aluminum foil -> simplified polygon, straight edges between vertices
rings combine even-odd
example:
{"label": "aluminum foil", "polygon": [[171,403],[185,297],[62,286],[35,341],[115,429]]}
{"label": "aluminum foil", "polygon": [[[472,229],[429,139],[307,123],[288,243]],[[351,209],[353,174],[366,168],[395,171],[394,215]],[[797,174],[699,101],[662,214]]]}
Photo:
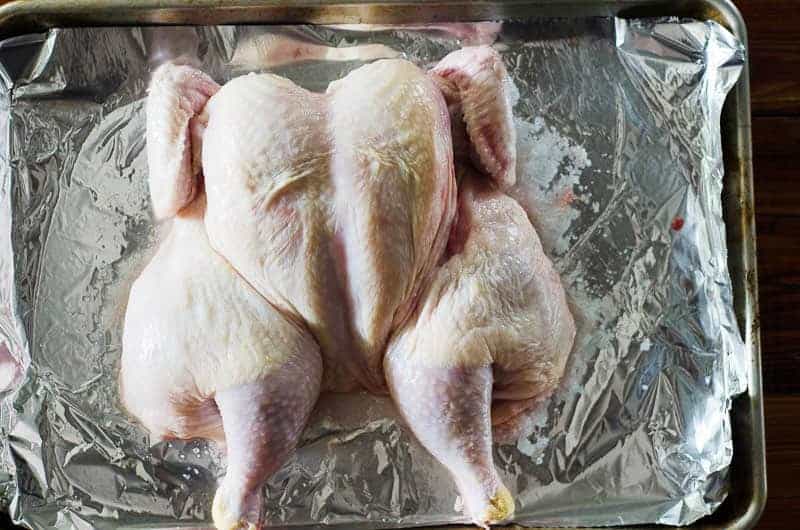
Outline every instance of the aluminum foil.
{"label": "aluminum foil", "polygon": [[[21,41],[0,43],[5,66],[0,104],[0,372],[2,380],[0,486],[15,520],[36,529],[207,526],[215,483],[225,464],[212,444],[199,440],[151,445],[147,434],[120,409],[117,385],[123,311],[128,288],[158,239],[146,191],[143,100],[152,67],[171,58],[194,63],[222,82],[248,71],[270,69],[314,91],[375,57],[399,53],[425,67],[466,42],[489,40],[501,51],[521,97],[515,109],[518,131],[519,183],[512,192],[529,213],[563,278],[580,331],[561,387],[533,421],[531,436],[496,448],[496,462],[517,500],[517,522],[533,525],[687,524],[712,511],[725,498],[732,450],[729,411],[731,397],[745,389],[749,360],[734,319],[721,206],[723,167],[719,124],[721,107],[745,60],[743,46],[711,21],[598,19],[509,22],[487,28],[281,27],[123,28],[55,30],[20,42],[33,51],[12,65],[8,50]],[[322,398],[297,454],[266,486],[268,524],[279,526],[335,525],[368,528],[462,522],[457,494],[447,473],[419,446],[385,399],[357,394]],[[310,62],[296,63],[273,45],[286,40],[309,44],[310,55],[334,46]]]}

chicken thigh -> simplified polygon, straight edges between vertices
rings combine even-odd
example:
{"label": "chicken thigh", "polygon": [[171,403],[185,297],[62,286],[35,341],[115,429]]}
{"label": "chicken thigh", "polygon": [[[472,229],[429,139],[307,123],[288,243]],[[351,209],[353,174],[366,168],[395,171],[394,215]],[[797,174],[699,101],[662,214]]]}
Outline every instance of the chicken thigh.
{"label": "chicken thigh", "polygon": [[525,212],[513,199],[491,187],[485,178],[469,175],[459,183],[458,218],[450,242],[447,260],[438,270],[410,321],[392,337],[385,360],[386,374],[394,401],[421,443],[451,472],[464,500],[466,510],[476,524],[483,526],[507,520],[514,512],[513,500],[498,476],[492,458],[492,429],[507,439],[520,435],[526,413],[553,391],[562,374],[576,332],[559,278],[547,257]]}
{"label": "chicken thigh", "polygon": [[[228,471],[214,499],[213,516],[219,530],[232,530],[260,525],[260,485],[290,456],[320,390],[389,392],[420,442],[453,474],[471,518],[481,526],[509,519],[514,503],[492,464],[492,436],[518,434],[533,407],[555,388],[572,345],[574,327],[559,280],[522,208],[501,191],[515,182],[515,140],[511,111],[514,91],[499,55],[488,46],[454,51],[428,73],[402,59],[371,62],[330,85],[325,93],[312,93],[272,74],[248,74],[220,87],[200,70],[167,63],[154,73],[147,105],[149,181],[155,216],[173,219],[171,231],[131,290],[124,332],[121,382],[124,404],[155,437],[207,437],[227,444]],[[455,163],[463,175],[457,189]]]}
{"label": "chicken thigh", "polygon": [[512,441],[527,432],[529,415],[555,388],[562,375],[574,341],[575,327],[561,282],[525,212],[516,201],[501,191],[515,183],[516,141],[512,112],[515,90],[500,57],[492,48],[478,47],[453,51],[430,72],[445,96],[452,115],[453,132],[459,172],[457,217],[452,227],[446,253],[412,316],[392,337],[384,361],[389,388],[396,405],[419,441],[450,471],[463,498],[465,509],[475,524],[485,527],[512,518],[515,504],[493,465],[493,440]]}
{"label": "chicken thigh", "polygon": [[155,439],[205,437],[227,445],[228,469],[214,499],[213,516],[218,529],[256,528],[260,519],[261,499],[260,492],[264,479],[276,471],[294,450],[319,393],[323,365],[317,344],[302,324],[285,317],[255,291],[210,247],[203,222],[205,199],[201,194],[189,207],[182,210],[158,250],[132,287],[126,312],[120,378],[121,398],[128,411],[139,419]]}

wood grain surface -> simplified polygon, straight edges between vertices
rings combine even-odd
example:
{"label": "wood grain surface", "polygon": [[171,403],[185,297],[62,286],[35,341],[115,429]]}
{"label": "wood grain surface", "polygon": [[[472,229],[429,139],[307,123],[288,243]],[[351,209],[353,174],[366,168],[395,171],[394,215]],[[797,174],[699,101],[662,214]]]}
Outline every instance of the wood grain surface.
{"label": "wood grain surface", "polygon": [[738,0],[738,5],[744,17],[749,33],[753,130],[753,160],[755,184],[763,372],[764,376],[768,483],[768,498],[765,512],[757,528],[766,530],[800,528],[800,355],[800,18],[800,0]]}
{"label": "wood grain surface", "polygon": [[800,422],[798,422],[798,412],[800,408],[800,397],[789,395],[781,396],[768,396],[765,402],[768,481],[768,496],[766,509],[756,528],[760,530],[792,530],[800,527],[800,463]]}
{"label": "wood grain surface", "polygon": [[796,0],[749,0],[738,2],[748,28],[750,47],[753,130],[753,159],[755,182],[760,300],[765,392],[770,393],[800,394],[800,381],[797,372],[800,365],[800,245],[800,146],[800,2]]}
{"label": "wood grain surface", "polygon": [[800,48],[797,41],[800,34],[800,3],[796,0],[734,0],[742,13],[748,30],[751,62],[751,97],[754,116],[800,116]]}

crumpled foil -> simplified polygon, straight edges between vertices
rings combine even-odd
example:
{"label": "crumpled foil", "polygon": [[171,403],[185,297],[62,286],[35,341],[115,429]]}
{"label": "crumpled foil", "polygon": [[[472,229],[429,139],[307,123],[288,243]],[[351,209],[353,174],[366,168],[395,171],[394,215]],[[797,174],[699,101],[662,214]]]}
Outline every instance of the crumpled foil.
{"label": "crumpled foil", "polygon": [[[732,444],[728,413],[732,396],[745,390],[749,360],[734,319],[721,202],[723,167],[719,125],[721,105],[745,62],[742,44],[712,21],[594,19],[505,22],[496,41],[521,96],[516,107],[519,182],[512,193],[528,211],[565,284],[578,325],[578,337],[561,387],[533,421],[531,436],[496,448],[496,463],[517,501],[516,522],[531,525],[687,524],[712,511],[725,497]],[[274,36],[343,48],[367,43],[382,44],[427,67],[461,44],[459,33],[387,28],[222,26],[218,27],[57,29],[46,33],[23,66],[2,69],[0,103],[0,373],[6,385],[0,410],[0,489],[15,520],[35,529],[207,526],[216,479],[224,472],[224,461],[213,445],[202,440],[162,443],[151,448],[147,433],[121,410],[117,387],[123,311],[129,287],[158,239],[147,196],[143,101],[152,67],[171,58],[195,63],[221,82],[246,72],[268,68],[316,91],[363,63],[357,59],[271,64],[261,51]],[[268,524],[278,526],[342,525],[350,529],[465,522],[451,478],[416,442],[386,399],[357,395],[323,396],[296,456],[266,486]]]}

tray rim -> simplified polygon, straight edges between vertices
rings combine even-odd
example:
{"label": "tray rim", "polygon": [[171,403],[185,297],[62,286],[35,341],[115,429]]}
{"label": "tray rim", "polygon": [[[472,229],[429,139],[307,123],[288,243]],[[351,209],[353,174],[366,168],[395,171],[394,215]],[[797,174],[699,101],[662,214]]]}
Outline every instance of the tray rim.
{"label": "tray rim", "polygon": [[[491,19],[566,16],[686,16],[720,23],[734,34],[749,52],[746,27],[743,17],[731,0],[436,0],[429,2],[421,0],[234,0],[16,0],[0,0],[0,40],[55,27],[85,27],[89,26],[263,23],[320,23],[470,21]],[[712,515],[702,518],[688,528],[745,530],[755,526],[765,507],[767,495],[760,337],[753,186],[752,151],[748,53],[740,78],[729,94],[722,114],[722,127],[725,168],[723,198],[728,236],[729,264],[737,313],[751,362],[748,390],[733,400],[731,409],[734,453],[731,465],[732,486],[728,497],[716,514],[733,502],[741,502],[741,506],[728,508],[722,517]],[[662,524],[620,528],[676,528]],[[743,498],[739,498],[736,482],[742,479]],[[447,526],[454,530],[474,528],[469,526]],[[507,528],[524,530],[528,527],[513,525]],[[733,249],[730,243],[732,237],[738,244]]]}

